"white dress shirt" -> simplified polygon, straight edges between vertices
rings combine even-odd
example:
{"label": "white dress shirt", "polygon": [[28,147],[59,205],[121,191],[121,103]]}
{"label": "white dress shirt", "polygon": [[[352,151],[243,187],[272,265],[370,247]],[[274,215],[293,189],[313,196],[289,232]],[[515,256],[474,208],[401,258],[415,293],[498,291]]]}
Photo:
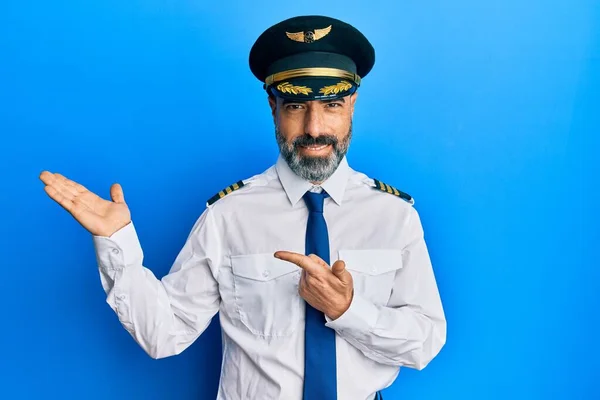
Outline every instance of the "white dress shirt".
{"label": "white dress shirt", "polygon": [[[154,359],[179,354],[194,342],[208,326],[213,316],[218,312],[222,331],[222,363],[217,400],[301,400],[303,391],[305,302],[297,293],[301,269],[292,263],[276,259],[273,255],[278,249],[304,253],[308,211],[301,197],[314,186],[294,174],[280,155],[277,163],[264,172],[243,181],[245,186],[208,205],[195,223],[168,275],[159,280],[143,263],[143,252],[132,222],[109,237],[93,236],[102,286],[107,294],[107,302],[136,342]],[[320,186],[331,196],[325,199],[324,214],[329,232],[331,263],[341,258],[354,279],[354,295],[349,309],[336,320],[327,319],[326,326],[336,331],[338,400],[371,400],[377,391],[393,383],[402,365],[422,370],[438,353],[446,341],[446,321],[418,215],[411,204],[398,197],[376,189],[372,179],[350,168],[345,157],[335,173]]]}

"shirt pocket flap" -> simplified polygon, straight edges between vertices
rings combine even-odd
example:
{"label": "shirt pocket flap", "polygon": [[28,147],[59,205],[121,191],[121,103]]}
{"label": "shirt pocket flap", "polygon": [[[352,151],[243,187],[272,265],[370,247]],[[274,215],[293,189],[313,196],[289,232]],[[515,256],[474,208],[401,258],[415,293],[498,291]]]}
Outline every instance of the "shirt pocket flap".
{"label": "shirt pocket flap", "polygon": [[258,254],[231,256],[232,273],[237,276],[259,281],[268,281],[299,270],[299,267],[291,262],[280,260],[274,257],[273,253],[266,253],[264,254]]}
{"label": "shirt pocket flap", "polygon": [[344,261],[347,269],[357,271],[369,275],[378,275],[402,268],[402,251],[394,249],[380,249],[376,250],[338,250],[339,259]]}

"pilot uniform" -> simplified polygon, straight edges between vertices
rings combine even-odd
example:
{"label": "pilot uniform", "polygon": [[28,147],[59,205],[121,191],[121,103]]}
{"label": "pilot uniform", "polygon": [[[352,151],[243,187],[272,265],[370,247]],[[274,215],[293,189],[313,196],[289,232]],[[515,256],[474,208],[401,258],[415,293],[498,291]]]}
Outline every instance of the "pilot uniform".
{"label": "pilot uniform", "polygon": [[[208,200],[167,275],[159,279],[144,265],[143,254],[133,221],[109,237],[93,236],[101,280],[109,304],[132,337],[154,359],[180,354],[201,335],[218,311],[222,332],[222,363],[217,400],[309,400],[370,400],[381,396],[380,391],[393,383],[402,365],[421,370],[438,354],[446,339],[446,322],[420,220],[411,196],[385,183],[352,169],[345,156],[331,177],[318,186],[295,175],[281,155],[265,172],[232,183]],[[297,100],[330,99],[354,93],[374,63],[374,53],[370,44],[357,29],[341,21],[327,17],[307,16],[283,21],[265,31],[253,46],[250,56],[250,67],[270,94]],[[308,330],[306,315],[309,306],[298,293],[301,269],[294,264],[274,258],[275,251],[284,250],[305,254],[309,209],[303,199],[308,192],[326,194],[320,213],[327,225],[329,265],[341,258],[353,278],[354,292],[349,309],[334,321],[323,315],[318,320],[334,340],[332,352],[320,354],[323,359],[334,357],[335,372],[308,370],[305,361]],[[333,373],[335,393],[306,392],[305,379],[308,374]]]}

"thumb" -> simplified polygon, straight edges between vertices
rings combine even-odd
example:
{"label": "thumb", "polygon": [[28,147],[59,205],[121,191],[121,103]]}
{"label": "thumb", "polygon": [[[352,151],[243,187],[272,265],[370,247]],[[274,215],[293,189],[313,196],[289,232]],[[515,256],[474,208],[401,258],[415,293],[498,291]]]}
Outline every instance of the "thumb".
{"label": "thumb", "polygon": [[352,279],[352,277],[350,273],[346,270],[345,266],[345,262],[341,260],[337,260],[332,266],[332,271],[342,282],[347,284],[351,283]]}
{"label": "thumb", "polygon": [[117,183],[116,183],[111,186],[110,190],[110,194],[113,201],[117,203],[125,203],[124,194],[121,185]]}

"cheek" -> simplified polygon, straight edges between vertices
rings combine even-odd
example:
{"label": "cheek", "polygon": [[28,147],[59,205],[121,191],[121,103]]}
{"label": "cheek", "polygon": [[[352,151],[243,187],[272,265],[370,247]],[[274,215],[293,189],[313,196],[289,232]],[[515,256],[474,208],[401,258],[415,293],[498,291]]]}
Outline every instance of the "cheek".
{"label": "cheek", "polygon": [[350,128],[351,121],[351,117],[346,115],[337,115],[329,121],[329,127],[331,127],[331,133],[333,134],[340,140],[347,136],[348,132]]}
{"label": "cheek", "polygon": [[277,120],[278,124],[278,128],[280,133],[288,142],[293,139],[304,134],[303,121],[299,118],[284,116],[280,115]]}

